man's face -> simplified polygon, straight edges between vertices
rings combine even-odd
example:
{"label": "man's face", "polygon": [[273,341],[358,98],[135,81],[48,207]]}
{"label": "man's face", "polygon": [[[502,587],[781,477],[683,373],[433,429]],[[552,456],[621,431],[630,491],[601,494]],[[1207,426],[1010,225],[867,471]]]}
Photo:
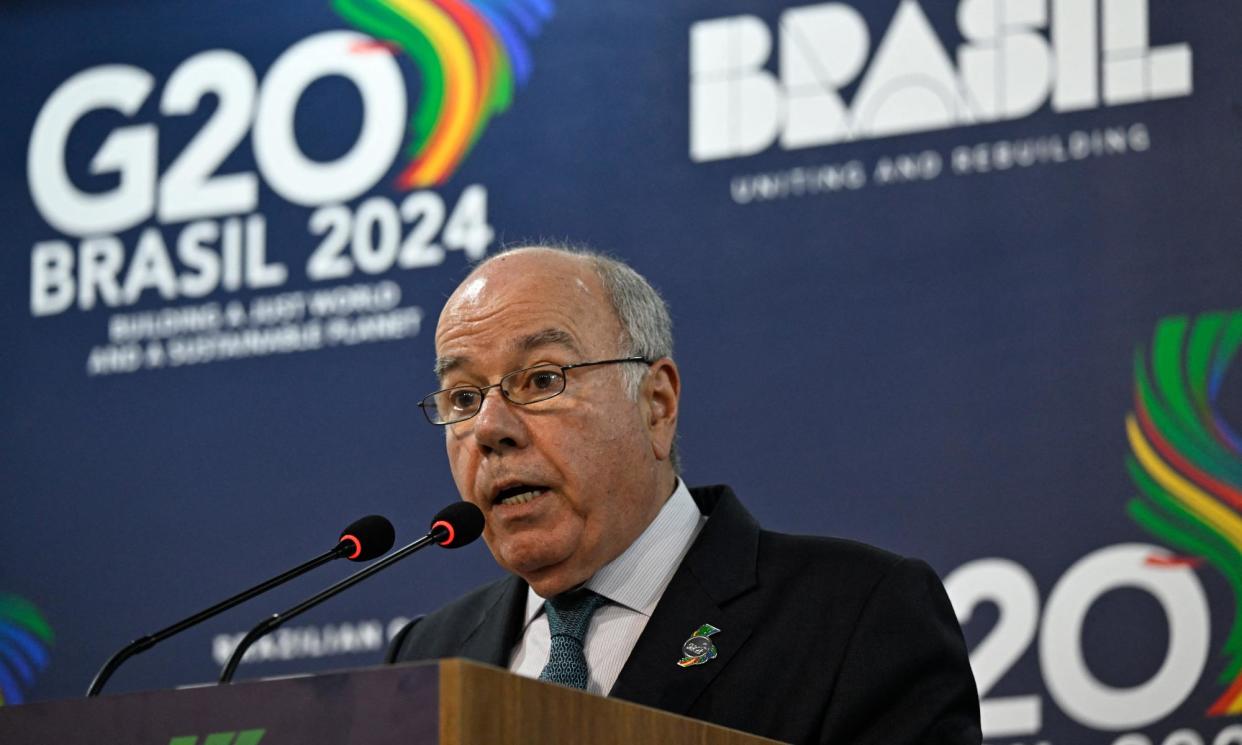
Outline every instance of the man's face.
{"label": "man's face", "polygon": [[[672,431],[658,419],[676,415],[676,371],[673,367],[672,411],[659,395],[642,394],[636,402],[627,395],[619,364],[569,370],[564,394],[523,407],[505,400],[497,389],[489,390],[476,417],[446,427],[446,445],[453,477],[463,498],[479,506],[486,518],[485,539],[500,565],[525,578],[542,597],[558,594],[586,580],[625,549],[653,519],[672,489],[672,473],[666,459]],[[543,250],[522,250],[499,257],[464,281],[445,306],[435,336],[443,387],[494,384],[509,372],[543,363],[562,365],[622,357],[621,329],[596,275],[580,258]],[[667,380],[669,363],[657,370]]]}

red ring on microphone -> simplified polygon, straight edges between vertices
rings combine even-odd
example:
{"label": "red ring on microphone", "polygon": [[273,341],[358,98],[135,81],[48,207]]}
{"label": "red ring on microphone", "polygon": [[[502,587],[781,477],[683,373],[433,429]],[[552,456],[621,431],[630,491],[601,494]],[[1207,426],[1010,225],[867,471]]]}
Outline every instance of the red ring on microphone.
{"label": "red ring on microphone", "polygon": [[362,548],[360,540],[351,534],[348,534],[341,536],[339,543],[343,543],[347,541],[352,542],[355,548],[354,552],[346,557],[347,558],[352,560],[358,558],[362,552]]}
{"label": "red ring on microphone", "polygon": [[437,527],[444,527],[448,532],[448,537],[442,540],[438,541],[438,544],[444,546],[450,546],[453,542],[455,538],[455,531],[453,525],[447,521],[443,520],[439,520],[432,524],[431,531],[434,532]]}

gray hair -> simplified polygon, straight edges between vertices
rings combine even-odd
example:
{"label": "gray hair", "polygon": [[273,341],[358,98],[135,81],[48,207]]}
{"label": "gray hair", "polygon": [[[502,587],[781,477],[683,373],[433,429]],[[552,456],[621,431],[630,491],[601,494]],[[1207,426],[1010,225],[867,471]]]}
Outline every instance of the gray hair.
{"label": "gray hair", "polygon": [[[580,258],[590,266],[600,281],[621,327],[618,345],[623,356],[640,356],[652,361],[673,355],[672,323],[667,305],[657,290],[640,274],[623,261],[615,257],[579,246],[558,243],[546,244],[541,243],[507,246],[478,264],[476,270],[499,256],[512,251],[537,248],[556,251]],[[628,396],[636,401],[642,382],[649,370],[646,366],[632,364],[620,366]],[[675,473],[680,474],[680,464],[675,440],[670,452],[670,462]]]}

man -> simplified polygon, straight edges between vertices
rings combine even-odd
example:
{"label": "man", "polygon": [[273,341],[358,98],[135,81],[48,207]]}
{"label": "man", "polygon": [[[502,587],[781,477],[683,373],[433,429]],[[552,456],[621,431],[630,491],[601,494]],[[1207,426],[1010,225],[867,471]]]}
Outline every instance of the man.
{"label": "man", "polygon": [[979,743],[978,700],[959,627],[940,582],[927,566],[852,542],[763,532],[726,486],[688,490],[678,477],[674,442],[681,380],[672,354],[671,325],[663,301],[644,279],[622,263],[598,255],[530,246],[498,254],[476,268],[448,299],[436,331],[438,390],[421,404],[432,423],[443,425],[452,475],[463,498],[479,506],[486,518],[484,537],[499,564],[514,575],[480,589],[408,626],[394,641],[388,659],[400,661],[459,656],[785,741],[851,743]]}

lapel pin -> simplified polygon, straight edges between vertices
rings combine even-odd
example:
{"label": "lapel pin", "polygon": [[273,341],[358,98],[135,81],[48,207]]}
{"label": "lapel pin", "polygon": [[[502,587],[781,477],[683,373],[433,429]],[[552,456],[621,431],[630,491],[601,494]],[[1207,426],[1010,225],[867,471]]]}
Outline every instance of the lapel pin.
{"label": "lapel pin", "polygon": [[687,639],[682,648],[683,658],[676,663],[683,668],[702,664],[716,657],[718,653],[715,644],[709,637],[721,630],[709,624],[703,624]]}

